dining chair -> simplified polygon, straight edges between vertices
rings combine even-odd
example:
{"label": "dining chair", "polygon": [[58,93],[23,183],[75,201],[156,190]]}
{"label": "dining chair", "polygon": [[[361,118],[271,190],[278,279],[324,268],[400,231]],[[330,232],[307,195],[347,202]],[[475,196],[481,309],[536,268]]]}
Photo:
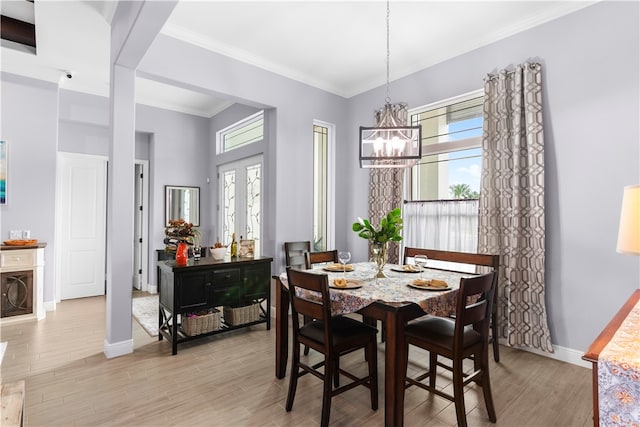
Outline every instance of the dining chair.
{"label": "dining chair", "polygon": [[312,269],[313,264],[326,263],[339,263],[338,252],[337,250],[328,250],[330,251],[309,252],[305,252],[305,265],[306,269]]}
{"label": "dining chair", "polygon": [[[494,271],[484,275],[461,279],[456,305],[456,315],[454,319],[446,317],[426,316],[405,326],[405,354],[403,370],[407,387],[415,385],[454,402],[458,426],[467,427],[464,397],[464,386],[473,381],[482,387],[488,417],[491,422],[496,422],[496,415],[491,392],[489,372],[489,327],[495,289]],[[429,371],[414,378],[407,378],[408,352],[410,344],[429,351]],[[453,373],[453,396],[436,387],[437,367],[443,367]],[[474,364],[474,372],[470,374],[463,372],[463,361],[468,358],[472,359]],[[437,361],[440,355],[453,361],[451,366]],[[421,381],[429,377],[428,385]]]}
{"label": "dining chair", "polygon": [[407,264],[408,259],[420,254],[426,255],[431,260],[442,261],[459,265],[471,265],[487,267],[496,273],[494,280],[496,281],[496,290],[494,293],[494,298],[491,316],[491,340],[493,348],[493,354],[495,362],[500,362],[499,352],[498,333],[498,319],[497,312],[498,308],[497,299],[498,297],[497,284],[499,273],[499,267],[500,259],[499,255],[482,254],[462,252],[447,251],[421,248],[405,247],[403,263]]}
{"label": "dining chair", "polygon": [[305,258],[304,254],[311,251],[311,241],[294,241],[290,242],[284,242],[285,262],[285,266],[300,269],[305,269]]}
{"label": "dining chair", "polygon": [[[286,412],[292,410],[299,377],[310,373],[324,381],[321,422],[323,427],[328,425],[332,397],[358,386],[362,385],[370,389],[371,408],[376,411],[378,407],[376,328],[370,326],[345,316],[332,316],[329,295],[329,283],[327,274],[319,274],[293,269],[289,267],[287,273],[292,316],[292,352],[290,382],[286,404]],[[339,357],[364,348],[368,367],[368,376],[359,377],[339,368]],[[300,345],[307,346],[323,354],[324,358],[321,362],[311,365],[300,361]],[[340,373],[352,381],[339,387],[336,381]],[[319,296],[319,300],[312,300],[304,298],[304,291],[310,291]],[[299,314],[314,320],[301,325],[299,321]]]}

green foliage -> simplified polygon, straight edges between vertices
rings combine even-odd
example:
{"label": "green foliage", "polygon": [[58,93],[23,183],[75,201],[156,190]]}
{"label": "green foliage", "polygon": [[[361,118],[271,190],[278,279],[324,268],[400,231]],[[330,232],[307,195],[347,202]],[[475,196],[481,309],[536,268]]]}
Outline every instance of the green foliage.
{"label": "green foliage", "polygon": [[451,195],[454,199],[479,199],[479,193],[472,190],[468,184],[455,184],[449,186],[449,188]]}
{"label": "green foliage", "polygon": [[381,219],[380,227],[376,228],[366,219],[358,218],[358,221],[353,223],[352,230],[357,233],[359,237],[370,240],[375,243],[397,242],[402,240],[400,233],[403,227],[400,208],[395,208]]}

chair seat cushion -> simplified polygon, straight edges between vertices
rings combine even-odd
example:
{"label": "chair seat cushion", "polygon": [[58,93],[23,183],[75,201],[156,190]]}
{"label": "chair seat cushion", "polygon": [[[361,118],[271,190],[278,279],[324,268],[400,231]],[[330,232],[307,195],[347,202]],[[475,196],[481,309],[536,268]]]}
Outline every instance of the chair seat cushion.
{"label": "chair seat cushion", "polygon": [[[353,341],[354,337],[361,336],[366,337],[377,334],[377,329],[356,320],[342,316],[336,316],[331,318],[331,326],[334,346],[338,347],[345,343]],[[324,327],[322,321],[315,320],[300,328],[300,335],[304,336],[320,343],[324,343]]]}
{"label": "chair seat cushion", "polygon": [[[453,349],[453,340],[455,325],[455,320],[449,318],[445,318],[433,316],[429,316],[425,318],[411,323],[405,328],[406,337],[414,337],[426,343],[449,349]],[[463,335],[463,345],[465,348],[473,345],[483,340],[481,334],[470,327],[465,327]]]}

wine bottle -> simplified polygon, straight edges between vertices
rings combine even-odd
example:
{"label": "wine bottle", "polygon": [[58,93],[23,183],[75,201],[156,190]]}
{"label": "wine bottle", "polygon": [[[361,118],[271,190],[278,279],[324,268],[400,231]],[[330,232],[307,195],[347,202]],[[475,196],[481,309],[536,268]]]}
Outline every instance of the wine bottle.
{"label": "wine bottle", "polygon": [[237,243],[235,237],[235,233],[233,233],[232,236],[232,240],[230,252],[231,252],[230,255],[232,257],[237,257]]}

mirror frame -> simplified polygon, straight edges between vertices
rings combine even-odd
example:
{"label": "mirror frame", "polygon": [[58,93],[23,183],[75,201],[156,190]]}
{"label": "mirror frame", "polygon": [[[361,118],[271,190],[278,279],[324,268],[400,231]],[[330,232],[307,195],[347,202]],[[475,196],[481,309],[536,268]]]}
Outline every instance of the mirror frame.
{"label": "mirror frame", "polygon": [[[187,222],[191,222],[195,226],[200,226],[200,187],[182,186],[165,185],[165,226],[169,225],[169,219],[178,219],[182,218]],[[195,199],[197,205],[194,208],[197,214],[197,218],[185,218],[183,214],[180,218],[171,218],[171,213],[173,210],[171,205],[172,201],[171,193],[175,190],[186,190],[195,191],[196,195],[194,199]]]}

